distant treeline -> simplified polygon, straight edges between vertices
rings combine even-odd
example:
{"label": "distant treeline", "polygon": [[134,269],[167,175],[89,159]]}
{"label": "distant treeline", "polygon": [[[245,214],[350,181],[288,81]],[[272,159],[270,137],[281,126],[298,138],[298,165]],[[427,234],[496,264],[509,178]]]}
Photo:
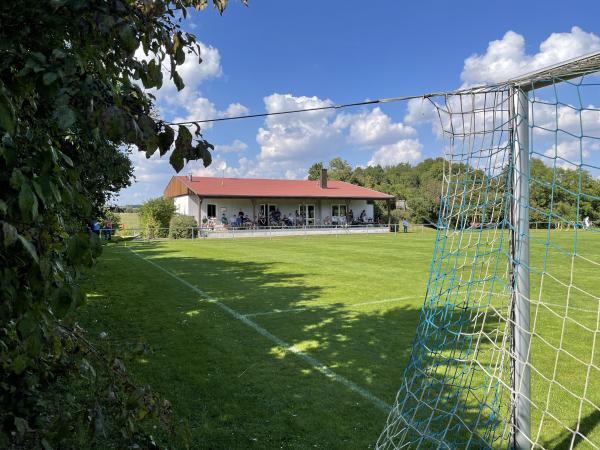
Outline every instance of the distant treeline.
{"label": "distant treeline", "polygon": [[[413,222],[426,223],[437,223],[440,206],[440,198],[445,167],[444,158],[427,159],[413,166],[407,163],[387,167],[375,166],[353,168],[348,162],[338,157],[329,162],[328,171],[329,179],[345,181],[393,195],[398,200],[405,200],[407,209],[393,209],[392,220],[396,221],[405,217]],[[580,223],[585,216],[589,216],[591,221],[597,224],[600,220],[600,181],[595,179],[588,171],[546,166],[540,159],[531,159],[530,207],[530,222],[543,222]],[[482,190],[491,189],[499,193],[494,197],[500,199],[506,192],[506,173],[487,175],[479,170],[469,169],[465,164],[453,164],[453,173],[466,173],[473,188]],[[318,163],[311,165],[307,177],[312,180],[318,179],[322,164]],[[376,202],[376,213],[378,217],[386,218],[386,208],[384,202]],[[465,178],[462,174],[458,181],[464,182]]]}
{"label": "distant treeline", "polygon": [[124,206],[116,205],[118,206],[113,206],[109,208],[112,212],[117,213],[137,213],[141,207],[143,205],[122,205]]}

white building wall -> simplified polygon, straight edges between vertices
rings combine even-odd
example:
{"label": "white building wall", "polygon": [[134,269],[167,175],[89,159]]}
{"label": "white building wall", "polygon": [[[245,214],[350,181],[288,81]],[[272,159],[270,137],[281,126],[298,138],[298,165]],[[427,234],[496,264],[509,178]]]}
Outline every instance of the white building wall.
{"label": "white building wall", "polygon": [[347,204],[349,209],[352,209],[355,218],[358,218],[362,210],[365,210],[367,219],[373,219],[374,213],[374,207],[365,200],[325,199],[309,199],[305,200],[297,199],[255,199],[254,210],[251,199],[221,198],[205,198],[201,200],[195,195],[186,195],[173,198],[177,213],[192,216],[200,223],[202,219],[208,217],[208,205],[215,205],[216,212],[215,216],[218,220],[224,212],[229,221],[235,220],[240,210],[247,214],[251,218],[258,219],[261,204],[274,205],[287,217],[290,213],[295,217],[295,212],[300,210],[300,204],[309,205],[314,205],[316,224],[322,224],[324,220],[331,217],[333,204]]}
{"label": "white building wall", "polygon": [[197,196],[193,195],[185,195],[183,196],[179,196],[174,198],[174,203],[176,208],[176,212],[179,214],[193,216],[198,222],[199,218],[199,201]]}
{"label": "white building wall", "polygon": [[367,200],[352,200],[348,201],[344,199],[327,199],[322,201],[321,208],[321,217],[324,219],[329,217],[330,218],[332,214],[332,205],[337,204],[347,205],[348,210],[352,210],[355,220],[359,217],[362,211],[365,210],[366,216],[368,220],[372,220],[374,217],[374,206],[371,204],[367,204]]}

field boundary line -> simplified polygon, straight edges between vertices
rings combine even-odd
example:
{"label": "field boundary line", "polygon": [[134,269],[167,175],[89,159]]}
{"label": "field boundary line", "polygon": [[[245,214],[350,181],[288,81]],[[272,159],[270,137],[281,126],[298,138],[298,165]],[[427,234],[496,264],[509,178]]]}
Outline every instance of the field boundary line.
{"label": "field boundary line", "polygon": [[[245,314],[244,317],[251,317],[277,314],[293,312],[297,312],[326,309],[322,307],[316,306],[314,307],[294,308],[292,309],[276,310],[261,312]],[[350,309],[356,306],[361,306],[384,303],[399,301],[404,300],[413,299],[417,297],[411,296],[409,297],[402,297],[379,300],[345,305],[344,305],[339,308]]]}
{"label": "field boundary line", "polygon": [[331,380],[336,381],[375,405],[379,409],[387,413],[391,410],[391,405],[380,399],[369,391],[330,369],[330,368],[313,357],[289,344],[248,318],[206,293],[201,289],[185,280],[153,261],[144,257],[133,250],[127,249],[133,254],[144,261],[167,274],[198,294],[206,301],[214,304],[230,315],[253,329],[258,333],[271,341],[284,350],[297,356],[316,370]]}

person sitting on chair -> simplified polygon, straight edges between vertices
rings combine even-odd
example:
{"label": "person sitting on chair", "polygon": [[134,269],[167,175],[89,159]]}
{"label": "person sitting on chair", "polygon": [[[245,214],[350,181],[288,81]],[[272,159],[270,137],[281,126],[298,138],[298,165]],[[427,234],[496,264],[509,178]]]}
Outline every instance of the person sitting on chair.
{"label": "person sitting on chair", "polygon": [[225,214],[226,213],[223,213],[221,218],[220,220],[222,225],[228,225],[228,223],[229,223],[227,218]]}

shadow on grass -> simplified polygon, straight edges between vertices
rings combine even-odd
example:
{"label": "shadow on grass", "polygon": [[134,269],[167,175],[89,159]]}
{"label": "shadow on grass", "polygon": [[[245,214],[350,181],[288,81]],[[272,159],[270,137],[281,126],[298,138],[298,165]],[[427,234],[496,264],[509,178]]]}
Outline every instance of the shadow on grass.
{"label": "shadow on grass", "polygon": [[[582,436],[588,436],[597,427],[600,422],[600,411],[595,410],[582,419],[579,424],[578,433],[574,435],[568,431],[564,433],[564,437],[557,443],[551,442],[545,445],[549,448],[552,448],[556,450],[563,450],[576,449],[584,440]],[[572,429],[577,429],[577,424],[573,424]]]}
{"label": "shadow on grass", "polygon": [[[239,430],[248,435],[261,434],[261,442],[274,446],[292,442],[291,447],[304,448],[315,442],[326,448],[354,448],[372,446],[383,428],[385,415],[375,408],[371,412],[355,406],[357,397],[340,384],[334,387],[312,368],[290,353],[274,352],[274,343],[217,312],[213,303],[199,300],[187,287],[122,249],[115,249],[104,256],[96,291],[102,296],[92,301],[111,305],[111,316],[98,308],[95,312],[124,339],[143,335],[162,357],[143,363],[147,378],[174,401],[178,411],[203,423],[215,423],[198,430],[195,436],[199,446],[209,443],[212,448],[239,448]],[[178,251],[151,244],[137,244],[135,251],[241,313],[304,308],[297,312],[250,317],[251,320],[294,347],[307,353],[340,375],[365,388],[386,402],[392,404],[409,359],[421,311],[400,303],[359,309],[342,304],[314,305],[323,293],[322,287],[307,285],[306,274],[274,270],[276,263],[237,261],[204,257],[182,257]],[[443,355],[465,352],[465,342],[451,339],[452,325],[445,328],[441,323],[450,323],[458,330],[468,326],[468,312],[459,311],[457,320],[448,320],[451,312],[435,309],[428,319],[435,321],[444,339],[436,339],[431,330],[427,331],[430,356],[414,362],[432,376],[454,362]],[[494,418],[482,417],[481,407],[473,397],[464,399],[464,379],[474,375],[464,372],[460,378],[441,380],[427,392],[420,391],[437,409],[457,412],[465,423],[487,421],[486,428]],[[454,442],[465,442],[465,427],[453,421],[456,414],[438,414],[428,425],[432,434],[448,430]],[[310,417],[289,422],[281,412],[291,408],[308,408]],[[295,369],[292,374],[263,361],[288,360]],[[135,280],[123,274],[132,270],[136,272]],[[292,389],[289,385],[288,375],[294,377]],[[424,375],[419,390],[427,385]],[[420,324],[427,329],[433,323]]]}
{"label": "shadow on grass", "polygon": [[[149,245],[136,245],[135,251],[140,255],[153,261],[177,276],[198,287],[207,294],[242,314],[249,314],[249,319],[296,348],[305,351],[329,367],[358,384],[367,388],[390,404],[393,400],[404,368],[409,357],[421,309],[408,307],[400,302],[357,309],[342,303],[311,305],[318,302],[323,292],[322,287],[306,285],[305,274],[273,271],[274,263],[243,262],[211,258],[181,257],[177,251]],[[199,304],[195,303],[181,313],[190,321],[196,316]],[[302,309],[298,311],[252,316],[257,312],[282,311]],[[293,354],[285,354],[284,358],[294,358]],[[356,293],[357,297],[364,298],[364,293]]]}

